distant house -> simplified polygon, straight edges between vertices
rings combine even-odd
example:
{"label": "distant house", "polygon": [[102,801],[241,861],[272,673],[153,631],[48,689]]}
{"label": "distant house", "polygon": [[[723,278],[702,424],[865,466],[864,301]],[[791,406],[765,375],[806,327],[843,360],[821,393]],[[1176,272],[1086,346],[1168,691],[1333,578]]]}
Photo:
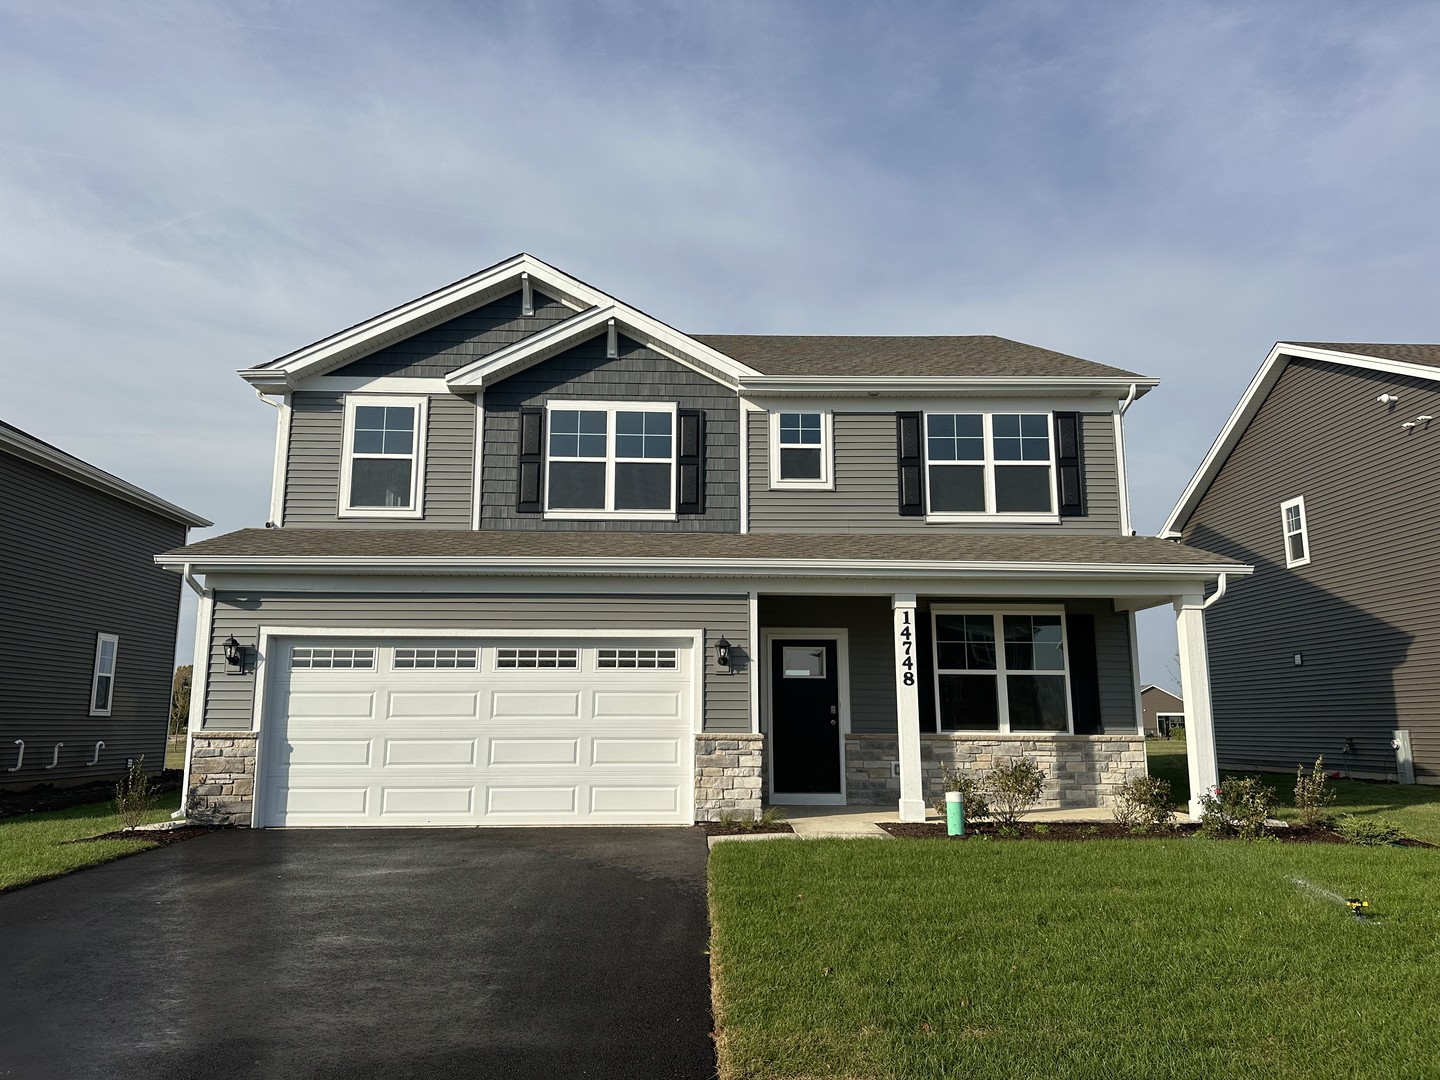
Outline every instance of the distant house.
{"label": "distant house", "polygon": [[1184,700],[1173,693],[1153,684],[1146,684],[1141,691],[1141,707],[1144,733],[1148,736],[1167,736],[1174,730],[1184,726]]}
{"label": "distant house", "polygon": [[44,782],[60,785],[116,777],[129,759],[144,756],[147,768],[163,766],[178,616],[180,579],[154,566],[154,556],[184,541],[188,528],[211,523],[0,421],[0,489],[8,509],[0,518],[0,715],[0,788],[22,788]]}
{"label": "distant house", "polygon": [[1272,349],[1171,515],[1165,535],[1254,564],[1253,578],[1231,582],[1227,597],[1205,613],[1213,680],[1213,713],[1220,768],[1291,770],[1323,754],[1328,765],[1358,776],[1440,784],[1440,567],[1436,522],[1437,458],[1440,454],[1440,345],[1281,343]]}

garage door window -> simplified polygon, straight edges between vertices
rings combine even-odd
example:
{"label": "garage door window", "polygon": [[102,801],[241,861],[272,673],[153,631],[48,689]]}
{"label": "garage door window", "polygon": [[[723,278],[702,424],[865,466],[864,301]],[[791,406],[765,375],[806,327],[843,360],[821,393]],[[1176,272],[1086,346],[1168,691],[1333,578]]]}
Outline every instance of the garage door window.
{"label": "garage door window", "polygon": [[291,654],[291,669],[352,669],[373,670],[375,666],[375,649],[369,648],[293,647]]}
{"label": "garage door window", "polygon": [[393,668],[397,670],[430,669],[476,669],[478,665],[478,648],[397,648],[394,652]]}
{"label": "garage door window", "polygon": [[578,649],[540,648],[499,648],[497,652],[496,666],[500,669],[579,669]]}
{"label": "garage door window", "polygon": [[602,670],[611,669],[654,669],[675,670],[678,664],[678,655],[675,649],[610,649],[602,648],[597,651],[597,667]]}

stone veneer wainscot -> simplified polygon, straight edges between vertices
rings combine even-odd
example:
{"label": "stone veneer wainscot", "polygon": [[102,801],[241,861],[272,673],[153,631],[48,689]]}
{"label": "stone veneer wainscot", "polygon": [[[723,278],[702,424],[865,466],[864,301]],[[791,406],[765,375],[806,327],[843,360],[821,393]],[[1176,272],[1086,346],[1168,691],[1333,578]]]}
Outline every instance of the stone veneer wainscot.
{"label": "stone veneer wainscot", "polygon": [[726,815],[741,819],[758,818],[761,812],[764,736],[759,734],[697,734],[695,750],[695,821],[717,821]]}
{"label": "stone veneer wainscot", "polygon": [[[1038,737],[1018,735],[991,735],[983,736],[921,733],[921,750],[924,797],[928,805],[942,796],[942,767],[983,772],[1020,755],[1031,759],[1046,773],[1046,783],[1039,809],[1112,807],[1117,787],[1129,777],[1146,773],[1145,743],[1142,735],[1073,735]],[[895,736],[851,734],[845,740],[847,801],[852,804],[887,804],[899,799],[899,779],[891,776],[891,762],[898,759],[898,744]]]}
{"label": "stone veneer wainscot", "polygon": [[253,814],[256,750],[256,733],[249,731],[206,731],[195,733],[192,738],[190,774],[186,803],[187,818],[206,823],[250,826]]}

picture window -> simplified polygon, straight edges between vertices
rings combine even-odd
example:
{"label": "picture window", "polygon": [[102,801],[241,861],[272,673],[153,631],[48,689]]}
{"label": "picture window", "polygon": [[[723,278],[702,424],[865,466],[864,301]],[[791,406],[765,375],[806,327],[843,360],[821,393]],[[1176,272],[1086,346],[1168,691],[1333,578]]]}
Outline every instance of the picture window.
{"label": "picture window", "polygon": [[940,731],[1064,734],[1071,730],[1063,614],[1057,613],[1002,613],[937,610],[932,613],[937,713]]}

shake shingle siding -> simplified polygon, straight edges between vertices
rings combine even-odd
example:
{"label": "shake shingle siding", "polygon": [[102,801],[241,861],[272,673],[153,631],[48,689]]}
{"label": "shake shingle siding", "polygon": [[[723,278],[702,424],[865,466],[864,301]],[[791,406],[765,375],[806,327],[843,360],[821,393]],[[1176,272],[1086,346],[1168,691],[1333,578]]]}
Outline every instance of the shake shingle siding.
{"label": "shake shingle siding", "polygon": [[[603,334],[501,381],[485,392],[483,488],[481,528],[506,530],[736,532],[739,528],[739,402],[736,392],[621,335],[617,359],[606,359],[606,340]],[[542,515],[516,513],[519,408],[557,400],[647,402],[675,402],[680,409],[700,409],[705,413],[705,514],[682,516],[676,521],[546,521]]]}
{"label": "shake shingle siding", "polygon": [[[1254,577],[1233,582],[1227,596],[1207,613],[1217,744],[1221,767],[1258,766],[1289,771],[1323,753],[1330,766],[1393,777],[1392,729],[1407,728],[1412,732],[1417,780],[1440,784],[1440,531],[1434,520],[1439,425],[1402,429],[1401,422],[1421,414],[1440,415],[1440,388],[1433,382],[1304,359],[1289,363],[1183,529],[1186,541],[1255,564]],[[1280,503],[1298,496],[1305,498],[1312,561],[1306,566],[1286,569]],[[1400,397],[1393,412],[1375,400],[1382,392]]]}
{"label": "shake shingle siding", "polygon": [[[894,412],[836,412],[833,418],[834,490],[812,491],[770,488],[769,413],[750,412],[748,418],[750,494],[749,499],[750,528],[754,531],[813,532],[890,532],[939,529],[996,530],[1011,532],[1056,532],[1056,526],[1018,526],[1001,521],[950,526],[928,525],[923,517],[905,517],[898,514],[896,423]],[[1112,414],[1084,414],[1083,422],[1088,513],[1085,517],[1064,518],[1059,528],[1071,534],[1116,535],[1120,530],[1120,501]]]}
{"label": "shake shingle siding", "polygon": [[292,394],[291,434],[286,479],[284,525],[298,527],[324,525],[351,528],[470,528],[471,520],[476,414],[473,398],[434,394],[428,398],[428,434],[426,444],[424,518],[396,520],[339,517],[344,417],[344,394],[308,391]]}
{"label": "shake shingle siding", "polygon": [[[184,540],[185,527],[0,450],[0,495],[7,509],[0,517],[0,770],[0,784],[62,783],[115,777],[128,758],[145,757],[147,768],[159,769],[164,759],[181,583],[180,576],[154,566],[153,556]],[[89,717],[96,636],[101,632],[119,635],[111,716]],[[24,765],[14,773],[6,771],[17,762],[16,738],[25,741]],[[87,765],[101,740],[105,743],[97,766]],[[48,770],[57,743],[63,743],[56,767]]]}
{"label": "shake shingle siding", "polygon": [[260,627],[315,626],[376,629],[377,637],[392,636],[396,631],[441,629],[488,630],[501,634],[514,630],[554,630],[558,636],[583,636],[587,629],[705,631],[705,730],[742,733],[750,730],[748,676],[721,672],[715,665],[715,642],[725,636],[740,656],[748,653],[748,598],[742,595],[522,595],[518,594],[416,595],[359,592],[344,594],[274,592],[258,596],[221,590],[216,596],[206,708],[206,728],[222,730],[249,730],[254,712],[254,666],[244,674],[227,674],[221,643],[230,635],[253,650]]}

